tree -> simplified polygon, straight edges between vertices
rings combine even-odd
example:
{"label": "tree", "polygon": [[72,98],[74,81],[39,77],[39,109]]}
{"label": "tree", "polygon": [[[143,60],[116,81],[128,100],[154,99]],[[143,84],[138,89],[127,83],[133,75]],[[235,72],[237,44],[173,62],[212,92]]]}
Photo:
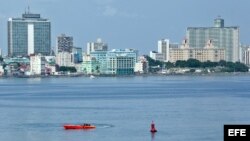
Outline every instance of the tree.
{"label": "tree", "polygon": [[178,60],[177,62],[176,60],[175,67],[177,67],[183,68],[187,67],[187,62],[182,60]]}
{"label": "tree", "polygon": [[170,62],[166,62],[165,64],[164,62],[165,68],[169,69],[174,67],[174,64]]}
{"label": "tree", "polygon": [[59,71],[68,72],[72,72],[73,73],[77,71],[75,67],[71,67],[61,66],[60,68],[59,66]]}
{"label": "tree", "polygon": [[193,59],[188,59],[187,62],[187,67],[194,68],[199,68],[201,66],[201,62],[199,60]]}

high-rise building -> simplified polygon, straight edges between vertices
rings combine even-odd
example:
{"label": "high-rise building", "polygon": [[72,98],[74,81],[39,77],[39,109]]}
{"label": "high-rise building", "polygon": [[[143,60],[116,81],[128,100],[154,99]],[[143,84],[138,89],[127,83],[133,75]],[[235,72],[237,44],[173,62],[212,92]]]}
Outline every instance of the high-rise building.
{"label": "high-rise building", "polygon": [[61,35],[57,37],[57,42],[56,42],[57,44],[56,49],[56,53],[63,52],[72,52],[73,46],[73,37],[71,36],[66,36],[65,34],[61,34]]}
{"label": "high-rise building", "polygon": [[169,39],[161,39],[163,40],[159,40],[158,43],[158,52],[163,54],[163,60],[166,62],[170,61],[169,60],[169,49],[170,43]]}
{"label": "high-rise building", "polygon": [[107,51],[108,49],[108,45],[101,40],[103,39],[98,38],[96,42],[93,42],[87,43],[87,54],[90,54],[91,52],[98,51]]}
{"label": "high-rise building", "polygon": [[0,47],[0,56],[2,56],[2,49]]}
{"label": "high-rise building", "polygon": [[188,27],[187,30],[186,35],[189,42],[189,46],[193,48],[203,48],[208,40],[212,40],[214,46],[218,48],[225,49],[225,56],[226,54],[225,60],[234,62],[239,61],[239,27],[235,26],[225,27],[224,25],[224,21],[222,18],[218,18],[214,20],[214,27]]}
{"label": "high-rise building", "polygon": [[22,18],[9,18],[8,23],[8,55],[11,56],[26,56],[32,54],[36,54],[49,55],[51,50],[51,24],[49,20],[47,19],[41,18],[40,14],[33,14],[29,12],[22,14]]}

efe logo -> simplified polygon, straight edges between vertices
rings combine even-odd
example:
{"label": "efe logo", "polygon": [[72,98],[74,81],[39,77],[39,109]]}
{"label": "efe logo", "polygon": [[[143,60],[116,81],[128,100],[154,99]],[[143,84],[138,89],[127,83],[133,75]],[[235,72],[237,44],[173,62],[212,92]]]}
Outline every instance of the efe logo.
{"label": "efe logo", "polygon": [[250,125],[224,125],[224,141],[250,141]]}

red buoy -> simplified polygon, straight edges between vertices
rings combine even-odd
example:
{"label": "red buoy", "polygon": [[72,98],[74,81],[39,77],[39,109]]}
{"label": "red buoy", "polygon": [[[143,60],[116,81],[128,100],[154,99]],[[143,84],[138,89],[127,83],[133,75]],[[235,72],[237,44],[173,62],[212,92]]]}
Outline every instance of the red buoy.
{"label": "red buoy", "polygon": [[156,130],[154,122],[152,121],[151,125],[151,129],[150,132],[153,133],[157,132],[157,130]]}

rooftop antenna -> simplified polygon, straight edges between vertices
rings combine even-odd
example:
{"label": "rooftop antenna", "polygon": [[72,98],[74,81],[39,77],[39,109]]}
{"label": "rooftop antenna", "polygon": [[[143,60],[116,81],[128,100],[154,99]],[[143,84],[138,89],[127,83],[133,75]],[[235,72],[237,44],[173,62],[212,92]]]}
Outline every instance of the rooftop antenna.
{"label": "rooftop antenna", "polygon": [[27,10],[27,14],[30,14],[30,0],[27,0],[28,7]]}

